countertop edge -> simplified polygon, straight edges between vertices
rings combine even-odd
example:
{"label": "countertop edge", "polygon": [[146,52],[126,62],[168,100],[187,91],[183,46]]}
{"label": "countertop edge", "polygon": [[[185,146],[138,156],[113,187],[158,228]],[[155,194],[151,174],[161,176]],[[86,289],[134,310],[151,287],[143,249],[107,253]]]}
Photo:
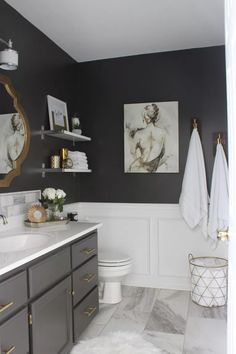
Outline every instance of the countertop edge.
{"label": "countertop edge", "polygon": [[67,244],[78,239],[86,234],[98,229],[102,226],[102,223],[97,223],[97,224],[87,228],[88,229],[79,232],[74,235],[42,249],[15,262],[9,265],[5,266],[0,269],[0,276],[4,275],[9,272],[14,270],[36,259],[61,247],[62,247]]}

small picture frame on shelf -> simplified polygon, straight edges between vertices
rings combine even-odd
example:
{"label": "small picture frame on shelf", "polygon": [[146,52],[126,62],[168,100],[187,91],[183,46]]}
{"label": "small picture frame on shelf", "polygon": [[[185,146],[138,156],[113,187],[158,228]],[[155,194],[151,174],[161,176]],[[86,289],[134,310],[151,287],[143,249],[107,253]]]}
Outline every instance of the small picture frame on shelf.
{"label": "small picture frame on shelf", "polygon": [[52,96],[48,95],[47,94],[48,110],[49,116],[50,130],[56,131],[60,131],[64,130],[69,131],[68,115],[67,110],[67,104],[64,102]]}

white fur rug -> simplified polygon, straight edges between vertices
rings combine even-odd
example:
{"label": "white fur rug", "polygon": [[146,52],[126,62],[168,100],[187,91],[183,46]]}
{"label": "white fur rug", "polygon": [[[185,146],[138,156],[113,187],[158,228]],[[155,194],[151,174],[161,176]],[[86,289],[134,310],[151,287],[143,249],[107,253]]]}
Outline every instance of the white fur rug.
{"label": "white fur rug", "polygon": [[143,339],[141,335],[135,333],[127,332],[115,332],[109,334],[106,336],[95,337],[95,338],[83,341],[76,345],[71,352],[71,354],[160,354],[164,352],[156,347],[149,342]]}

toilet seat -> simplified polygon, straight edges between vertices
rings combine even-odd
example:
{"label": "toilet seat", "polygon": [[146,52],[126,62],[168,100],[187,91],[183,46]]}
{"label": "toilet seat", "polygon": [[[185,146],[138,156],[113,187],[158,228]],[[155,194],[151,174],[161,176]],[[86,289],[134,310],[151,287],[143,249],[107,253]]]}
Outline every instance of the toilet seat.
{"label": "toilet seat", "polygon": [[103,252],[98,255],[98,264],[99,266],[108,267],[120,267],[128,265],[132,264],[131,263],[131,258],[125,255],[113,252]]}

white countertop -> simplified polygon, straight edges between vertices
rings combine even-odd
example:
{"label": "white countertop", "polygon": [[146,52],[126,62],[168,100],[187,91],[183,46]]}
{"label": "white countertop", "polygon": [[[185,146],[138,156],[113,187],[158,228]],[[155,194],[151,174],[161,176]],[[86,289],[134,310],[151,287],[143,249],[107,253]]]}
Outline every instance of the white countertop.
{"label": "white countertop", "polygon": [[43,246],[22,251],[8,252],[1,252],[0,248],[0,276],[23,265],[64,245],[81,237],[101,227],[103,225],[100,223],[84,222],[69,222],[67,225],[51,226],[39,228],[35,229],[24,226],[10,229],[9,230],[0,232],[0,238],[15,236],[24,233],[32,234],[31,238],[36,234],[44,234],[48,235],[47,242]]}

